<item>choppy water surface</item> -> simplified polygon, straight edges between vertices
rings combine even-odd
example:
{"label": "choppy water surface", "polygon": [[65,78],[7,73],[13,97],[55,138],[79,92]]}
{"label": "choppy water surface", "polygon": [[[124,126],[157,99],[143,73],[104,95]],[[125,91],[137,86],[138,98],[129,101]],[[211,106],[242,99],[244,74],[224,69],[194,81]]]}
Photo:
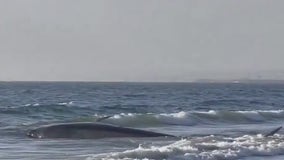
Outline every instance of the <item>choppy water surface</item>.
{"label": "choppy water surface", "polygon": [[[262,136],[281,125],[284,120],[283,100],[284,96],[284,85],[278,84],[208,84],[186,83],[109,83],[55,82],[51,83],[43,82],[0,82],[0,159],[72,159],[76,160],[119,159],[191,159],[195,160],[240,159],[244,160],[253,159],[284,159],[284,130],[269,138]],[[104,116],[113,116],[108,119],[104,120],[103,123],[154,131],[180,136],[186,138],[114,138],[95,140],[38,139],[31,139],[25,136],[27,130],[46,124],[69,122],[93,122]]]}

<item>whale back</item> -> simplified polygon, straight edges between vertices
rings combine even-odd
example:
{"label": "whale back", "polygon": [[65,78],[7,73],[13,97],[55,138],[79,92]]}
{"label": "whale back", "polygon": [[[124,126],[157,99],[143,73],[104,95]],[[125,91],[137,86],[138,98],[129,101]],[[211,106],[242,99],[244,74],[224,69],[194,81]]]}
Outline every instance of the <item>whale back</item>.
{"label": "whale back", "polygon": [[171,135],[143,130],[131,128],[122,127],[105,124],[95,123],[66,123],[64,124],[58,124],[45,126],[34,129],[28,132],[27,135],[32,138],[57,138],[78,139],[98,139],[102,138],[123,137],[159,137],[163,136],[174,137]]}

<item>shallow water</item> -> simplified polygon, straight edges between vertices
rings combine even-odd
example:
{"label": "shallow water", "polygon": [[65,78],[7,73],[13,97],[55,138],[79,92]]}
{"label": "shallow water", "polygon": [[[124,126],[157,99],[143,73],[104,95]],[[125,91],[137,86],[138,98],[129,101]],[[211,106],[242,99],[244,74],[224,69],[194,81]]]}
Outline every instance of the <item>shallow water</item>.
{"label": "shallow water", "polygon": [[[284,93],[284,85],[278,84],[208,84],[186,83],[109,83],[55,82],[51,83],[43,82],[0,82],[0,89],[0,159],[72,159],[76,160],[109,159],[191,159],[195,160],[220,159],[239,159],[243,160],[254,159],[284,159],[284,135],[282,130],[272,137],[267,138],[263,135],[280,126],[284,119],[283,101]],[[185,138],[113,138],[94,140],[41,139],[31,139],[25,136],[27,130],[46,124],[69,122],[95,122],[99,118],[108,115],[113,116],[101,122],[105,123],[154,131],[175,135]]]}

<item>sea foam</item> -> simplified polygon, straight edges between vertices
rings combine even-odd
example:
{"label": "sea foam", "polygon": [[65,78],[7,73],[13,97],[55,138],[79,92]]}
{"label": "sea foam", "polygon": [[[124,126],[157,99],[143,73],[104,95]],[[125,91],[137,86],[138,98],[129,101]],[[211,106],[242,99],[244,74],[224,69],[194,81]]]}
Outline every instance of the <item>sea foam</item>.
{"label": "sea foam", "polygon": [[222,123],[235,124],[239,124],[241,123],[246,124],[264,122],[268,122],[275,121],[284,120],[284,110],[265,110],[243,111],[225,111],[212,110],[208,111],[189,111],[187,112],[183,111],[175,113],[160,113],[162,114],[148,113],[144,114],[140,113],[124,113],[116,114],[103,121],[105,122],[120,125],[126,126],[139,125],[150,125],[148,126],[155,125],[175,125],[190,126],[202,124],[217,124]]}
{"label": "sea foam", "polygon": [[267,138],[260,134],[255,136],[246,135],[234,138],[230,137],[211,136],[199,137],[195,137],[187,139],[182,139],[170,144],[162,146],[154,146],[144,147],[140,145],[136,148],[127,150],[120,152],[116,152],[97,154],[92,155],[87,158],[87,160],[102,159],[102,160],[111,159],[117,160],[148,159],[181,159],[204,160],[228,159],[232,160],[252,156],[262,156],[279,155],[283,154],[284,150],[284,136],[277,134],[272,137]]}

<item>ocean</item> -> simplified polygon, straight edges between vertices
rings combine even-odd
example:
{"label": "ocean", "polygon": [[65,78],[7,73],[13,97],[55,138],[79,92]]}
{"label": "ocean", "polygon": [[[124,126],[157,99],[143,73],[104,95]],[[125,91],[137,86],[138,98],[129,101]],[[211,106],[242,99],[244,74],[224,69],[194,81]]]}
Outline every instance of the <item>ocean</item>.
{"label": "ocean", "polygon": [[[13,159],[36,160],[40,159],[69,160],[114,160],[123,159],[128,160],[139,159],[148,160],[152,159],[181,160],[257,160],[262,159],[279,160],[284,158],[284,129],[269,138],[263,136],[283,124],[284,118],[283,100],[284,96],[284,84],[278,84],[202,83],[129,83],[123,82],[119,83],[87,82],[0,82],[0,159]],[[182,138],[159,137],[151,138],[109,138],[93,140],[89,139],[33,139],[26,136],[28,130],[44,125],[71,122],[94,122],[103,116],[112,116],[102,121],[103,123],[175,135]]]}

